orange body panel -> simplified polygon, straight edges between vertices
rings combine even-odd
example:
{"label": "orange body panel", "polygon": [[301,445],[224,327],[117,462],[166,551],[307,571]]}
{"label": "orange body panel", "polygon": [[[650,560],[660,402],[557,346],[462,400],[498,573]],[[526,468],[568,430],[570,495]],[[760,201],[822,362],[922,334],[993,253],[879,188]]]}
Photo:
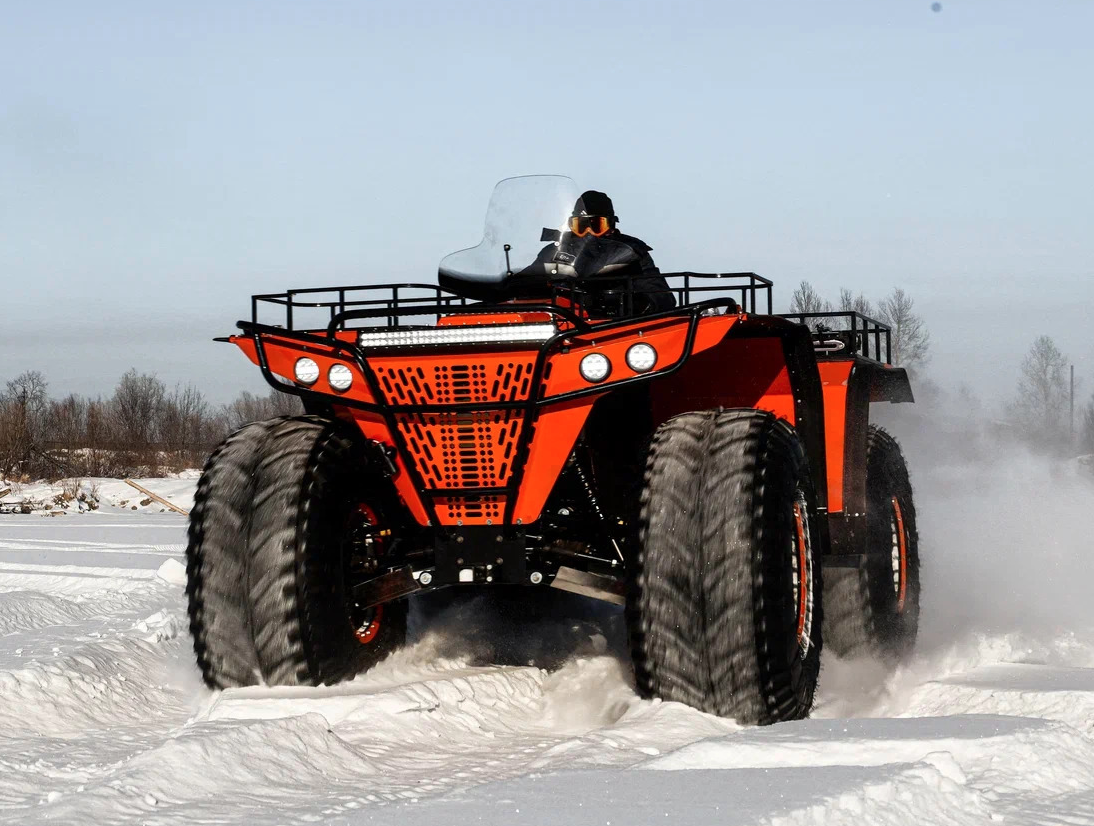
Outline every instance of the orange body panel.
{"label": "orange body panel", "polygon": [[524,477],[517,500],[514,518],[524,524],[528,524],[538,519],[560,473],[567,460],[595,402],[601,396],[597,395],[574,400],[543,409],[536,423],[536,433],[532,441]]}
{"label": "orange body panel", "polygon": [[[688,326],[687,317],[636,323],[598,335],[595,330],[567,340],[548,357],[540,388],[531,387],[537,349],[492,350],[448,349],[416,354],[374,352],[367,357],[383,398],[375,399],[354,361],[337,353],[334,348],[263,335],[266,357],[271,371],[292,383],[293,365],[303,355],[318,362],[321,376],[311,389],[331,395],[336,408],[339,397],[374,404],[417,406],[512,403],[552,397],[593,387],[579,372],[580,359],[594,351],[610,359],[613,371],[601,385],[607,393],[615,382],[639,376],[626,363],[626,348],[639,341],[654,345],[659,357],[652,373],[669,368],[683,356]],[[395,487],[416,521],[425,526],[430,519],[405,463],[410,460],[427,488],[453,493],[433,500],[441,524],[483,525],[500,523],[506,504],[505,495],[465,495],[460,489],[505,487],[519,470],[516,452],[525,415],[522,409],[483,411],[470,410],[455,412],[401,412],[393,414],[407,455],[400,451],[396,461]],[[539,407],[512,518],[526,524],[536,521],[600,393]],[[365,437],[390,446],[398,444],[381,414],[343,406],[338,415],[356,423]],[[693,354],[717,345],[740,317],[736,315],[703,317],[697,324]],[[327,372],[334,363],[345,363],[355,375],[353,385],[342,394],[327,384]],[[231,339],[254,363],[259,363],[251,337],[237,336]],[[448,324],[483,324],[482,316],[446,316]],[[514,313],[511,321],[542,321],[540,313]],[[353,342],[353,336],[339,333],[339,340]]]}
{"label": "orange body panel", "polygon": [[768,411],[792,424],[796,424],[794,397],[781,341],[776,338],[741,338],[723,340],[718,345],[692,357],[683,370],[656,387],[653,400],[655,421],[659,423],[683,412],[721,407],[752,407]]}
{"label": "orange body panel", "polygon": [[[851,516],[865,510],[866,437],[870,401],[913,401],[904,371],[858,358],[816,359],[807,328],[774,316],[735,314],[700,316],[695,322],[695,338],[689,356],[671,375],[659,375],[683,359],[691,316],[591,321],[592,328],[578,333],[570,323],[517,302],[496,313],[453,312],[437,320],[438,327],[555,323],[565,338],[553,342],[537,387],[532,380],[540,345],[480,346],[465,344],[413,350],[366,348],[364,358],[377,383],[373,392],[357,362],[357,330],[336,329],[332,343],[321,329],[308,341],[284,337],[268,327],[260,334],[269,370],[289,385],[302,386],[294,380],[294,364],[304,355],[316,361],[321,375],[308,389],[325,396],[340,418],[356,424],[366,438],[394,448],[395,487],[415,520],[428,525],[431,509],[418,486],[431,491],[433,512],[442,525],[499,525],[508,509],[512,519],[528,526],[538,518],[596,402],[620,382],[639,377],[626,363],[627,348],[640,341],[654,347],[658,356],[648,385],[655,425],[684,412],[722,407],[765,409],[798,429],[829,513]],[[609,359],[612,370],[603,382],[593,385],[580,374],[580,361],[592,352]],[[348,367],[355,379],[344,393],[330,387],[328,372],[335,363]],[[247,334],[230,338],[255,364],[259,362],[253,337]],[[531,428],[525,456],[518,455],[524,428]],[[399,411],[364,410],[354,404],[406,408]],[[513,503],[501,489],[513,485],[520,476]],[[580,390],[588,394],[559,402],[552,400]],[[493,404],[515,405],[503,410],[476,409]],[[588,320],[578,306],[569,308]]]}
{"label": "orange body panel", "polygon": [[[628,348],[639,341],[650,344],[657,350],[658,358],[652,373],[668,368],[681,358],[686,341],[687,319],[666,319],[655,322],[641,323],[605,333],[599,336],[594,332],[574,337],[568,350],[551,356],[549,373],[546,380],[546,398],[590,387],[590,383],[580,375],[580,362],[585,356],[595,352],[605,355],[612,365],[611,372],[601,386],[608,390],[617,381],[633,378],[639,375],[627,365],[625,356]],[[726,335],[739,317],[735,316],[713,316],[699,320],[692,350],[693,355],[713,346]]]}
{"label": "orange body panel", "polygon": [[821,377],[825,412],[825,439],[828,474],[828,505],[830,514],[844,510],[844,475],[847,416],[847,401],[849,382],[854,366],[853,361],[826,361],[818,364]]}
{"label": "orange body panel", "polygon": [[[296,384],[293,377],[293,367],[298,359],[306,356],[316,361],[320,369],[320,377],[310,389],[329,394],[337,399],[343,397],[371,403],[375,401],[357,367],[352,359],[340,354],[332,347],[304,343],[289,339],[281,339],[274,336],[263,336],[264,348],[270,370],[291,384]],[[352,371],[354,379],[350,388],[344,392],[335,391],[327,381],[328,370],[335,363],[344,364]],[[229,339],[243,351],[254,364],[259,364],[254,341],[250,336],[233,336]]]}
{"label": "orange body panel", "polygon": [[[395,458],[396,473],[393,480],[397,491],[413,517],[421,525],[428,525],[428,515],[412,482],[403,457],[400,451]],[[365,438],[374,440],[388,446],[394,446],[394,441],[386,424],[380,414],[359,410],[347,409],[347,416],[357,424]]]}
{"label": "orange body panel", "polygon": [[[522,409],[509,410],[417,413],[395,413],[396,424],[425,487],[437,490],[451,490],[453,495],[434,500],[438,519],[444,524],[482,525],[499,523],[507,503],[503,495],[465,496],[459,492],[467,488],[501,488],[510,483],[517,468],[517,448],[524,417]],[[368,360],[388,404],[445,406],[455,404],[525,402],[536,394],[532,385],[536,350],[499,352],[440,352],[418,355],[399,353],[371,356]],[[408,474],[400,473],[395,482],[405,501],[418,496]],[[386,429],[382,436],[370,430],[366,436],[391,445],[395,441]],[[426,512],[419,502],[411,511],[423,525],[427,522]]]}

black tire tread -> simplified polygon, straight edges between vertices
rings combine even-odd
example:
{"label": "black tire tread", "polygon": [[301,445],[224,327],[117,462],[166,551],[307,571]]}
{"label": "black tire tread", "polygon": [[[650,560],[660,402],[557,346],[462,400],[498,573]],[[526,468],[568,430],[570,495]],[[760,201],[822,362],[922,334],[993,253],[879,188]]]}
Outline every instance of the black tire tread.
{"label": "black tire tread", "polygon": [[364,473],[353,435],[339,423],[313,415],[285,419],[270,435],[267,451],[257,466],[254,524],[252,531],[249,594],[254,619],[256,651],[265,683],[272,685],[316,685],[337,683],[367,668],[405,640],[406,601],[385,606],[383,636],[374,645],[364,646],[355,641],[343,610],[341,558],[330,539],[339,526],[329,524],[328,513],[322,509],[333,499],[348,496],[351,479]]}
{"label": "black tire tread", "polygon": [[772,565],[784,565],[786,561],[762,558],[766,476],[783,458],[804,469],[805,458],[793,429],[765,411],[742,409],[694,412],[675,417],[658,429],[651,444],[641,505],[642,515],[628,614],[637,689],[641,695],[673,700],[747,724],[763,724],[806,716],[812,704],[819,659],[820,629],[819,559],[814,560],[815,646],[806,666],[813,671],[804,677],[787,673],[785,648],[768,632],[768,612],[785,608],[764,604],[763,577],[772,575]]}
{"label": "black tire tread", "polygon": [[[912,486],[900,446],[894,437],[881,427],[870,424],[867,437],[867,448],[868,548],[868,563],[860,568],[830,568],[825,571],[824,581],[826,609],[825,640],[831,651],[841,657],[866,657],[895,662],[906,656],[914,645],[917,634],[919,610],[919,569],[918,536]],[[887,528],[871,519],[894,494],[900,502],[907,532],[908,588],[905,615],[897,615],[887,592],[890,587],[888,566],[879,557],[885,551],[872,547]]]}
{"label": "black tire tread", "polygon": [[[702,609],[690,596],[698,591],[699,560],[698,511],[701,492],[699,482],[704,462],[705,441],[713,414],[704,412],[680,415],[656,431],[651,444],[642,494],[640,532],[628,609],[631,642],[637,689],[644,696],[670,697],[698,708],[705,702],[708,681],[701,637]],[[672,549],[651,557],[646,550],[650,546]]]}
{"label": "black tire tread", "polygon": [[188,530],[187,561],[187,591],[189,620],[196,658],[204,682],[212,688],[224,688],[256,684],[259,679],[259,668],[252,636],[245,589],[247,544],[250,527],[254,468],[270,429],[272,422],[256,422],[240,428],[219,445],[208,458],[197,486]]}

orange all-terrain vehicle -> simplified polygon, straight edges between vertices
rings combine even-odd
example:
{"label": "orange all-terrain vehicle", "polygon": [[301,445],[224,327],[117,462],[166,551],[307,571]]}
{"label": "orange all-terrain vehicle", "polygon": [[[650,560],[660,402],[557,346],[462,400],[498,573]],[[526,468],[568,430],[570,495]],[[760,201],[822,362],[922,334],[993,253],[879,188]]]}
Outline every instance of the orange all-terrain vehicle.
{"label": "orange all-terrain vehicle", "polygon": [[[897,442],[868,421],[871,402],[912,402],[907,374],[888,363],[889,329],[854,312],[787,317],[771,314],[771,282],[753,274],[664,274],[669,297],[641,295],[631,279],[580,272],[581,241],[567,229],[577,190],[568,178],[540,176],[503,180],[494,191],[483,243],[441,261],[441,286],[395,285],[299,290],[252,298],[252,316],[232,338],[275,388],[300,396],[308,415],[251,423],[231,435],[211,455],[198,485],[187,550],[190,621],[198,663],[209,686],[322,684],[352,678],[405,641],[408,598],[441,588],[557,588],[625,606],[637,691],[756,725],[801,718],[812,708],[823,638],[830,651],[899,657],[914,643],[919,609],[917,530],[908,473]],[[535,285],[530,295],[517,295],[516,284]]]}

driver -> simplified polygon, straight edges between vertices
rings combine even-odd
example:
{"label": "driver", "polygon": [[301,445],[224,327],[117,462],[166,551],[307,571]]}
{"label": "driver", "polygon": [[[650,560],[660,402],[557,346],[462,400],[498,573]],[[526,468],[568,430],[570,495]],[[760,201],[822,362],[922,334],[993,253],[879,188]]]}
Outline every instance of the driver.
{"label": "driver", "polygon": [[[647,314],[673,308],[677,302],[649,253],[652,248],[639,239],[619,232],[617,228],[618,220],[610,197],[603,192],[591,190],[583,193],[576,201],[566,228],[557,241],[545,246],[534,263],[510,278],[506,291],[512,297],[526,298],[551,295],[550,283],[569,277],[588,278],[603,282],[602,309],[612,315]],[[592,285],[584,285],[583,289],[589,291]]]}

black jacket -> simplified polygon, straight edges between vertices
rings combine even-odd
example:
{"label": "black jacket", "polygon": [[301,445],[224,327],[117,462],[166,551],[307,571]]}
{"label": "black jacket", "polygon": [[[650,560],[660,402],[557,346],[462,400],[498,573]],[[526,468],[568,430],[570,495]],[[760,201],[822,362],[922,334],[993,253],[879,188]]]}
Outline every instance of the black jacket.
{"label": "black jacket", "polygon": [[559,242],[546,245],[533,264],[514,274],[501,286],[507,297],[514,298],[550,297],[553,286],[565,290],[568,279],[575,279],[574,287],[591,295],[595,308],[610,315],[638,315],[670,309],[677,303],[668,285],[649,253],[652,248],[639,239],[614,231],[602,237],[588,236],[581,238],[565,232]]}

